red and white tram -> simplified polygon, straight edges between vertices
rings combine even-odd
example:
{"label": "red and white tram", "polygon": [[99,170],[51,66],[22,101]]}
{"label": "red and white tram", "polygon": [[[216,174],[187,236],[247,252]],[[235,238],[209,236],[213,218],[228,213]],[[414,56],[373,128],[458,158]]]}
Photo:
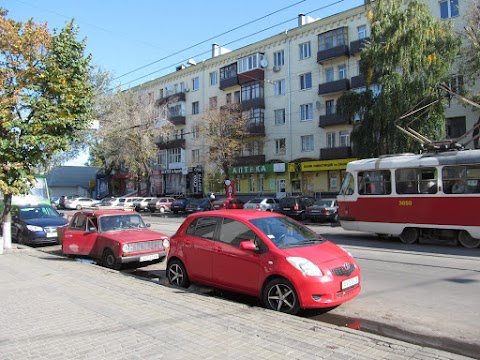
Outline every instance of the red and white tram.
{"label": "red and white tram", "polygon": [[480,217],[478,213],[480,206],[480,150],[464,150],[417,154],[388,155],[377,158],[359,160],[348,163],[347,171],[338,200],[338,212],[343,229],[376,233],[383,236],[397,236],[405,243],[413,243],[419,240],[457,241],[467,248],[474,248],[480,246]]}

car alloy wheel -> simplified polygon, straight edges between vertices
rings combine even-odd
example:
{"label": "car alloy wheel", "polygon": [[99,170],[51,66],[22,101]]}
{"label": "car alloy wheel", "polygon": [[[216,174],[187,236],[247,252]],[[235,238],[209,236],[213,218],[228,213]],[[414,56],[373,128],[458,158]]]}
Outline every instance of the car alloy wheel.
{"label": "car alloy wheel", "polygon": [[187,273],[185,268],[183,264],[180,260],[175,259],[170,261],[167,267],[167,277],[170,284],[180,287],[186,288],[190,285]]}
{"label": "car alloy wheel", "polygon": [[297,314],[300,308],[297,294],[292,284],[287,280],[282,278],[278,278],[271,281],[267,284],[264,290],[263,295],[263,299],[264,306],[270,309],[290,314]]}

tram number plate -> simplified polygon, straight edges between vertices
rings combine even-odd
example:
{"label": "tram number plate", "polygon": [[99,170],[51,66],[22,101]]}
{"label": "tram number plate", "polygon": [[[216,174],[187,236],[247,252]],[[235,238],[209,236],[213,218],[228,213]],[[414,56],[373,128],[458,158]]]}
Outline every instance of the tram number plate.
{"label": "tram number plate", "polygon": [[152,255],[148,255],[142,256],[140,258],[140,262],[156,260],[157,259],[159,259],[159,254],[150,254]]}
{"label": "tram number plate", "polygon": [[341,289],[344,290],[348,288],[352,287],[358,284],[359,283],[359,279],[358,276],[355,276],[355,277],[342,281],[341,285]]}

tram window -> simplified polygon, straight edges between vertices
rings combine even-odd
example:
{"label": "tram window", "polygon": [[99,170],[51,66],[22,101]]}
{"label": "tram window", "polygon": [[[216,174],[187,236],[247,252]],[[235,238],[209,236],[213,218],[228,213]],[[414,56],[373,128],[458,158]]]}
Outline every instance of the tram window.
{"label": "tram window", "polygon": [[343,179],[342,187],[340,193],[340,194],[347,195],[352,195],[354,192],[354,178],[351,173],[347,173],[344,180]]}
{"label": "tram window", "polygon": [[465,166],[445,166],[442,171],[443,183],[443,189],[444,193],[449,194],[478,193],[480,193],[480,166],[470,165]]}
{"label": "tram window", "polygon": [[435,194],[438,190],[438,177],[436,168],[406,168],[404,169],[398,169],[395,171],[396,189],[397,194]]}
{"label": "tram window", "polygon": [[391,193],[391,178],[389,170],[379,170],[375,171],[369,171],[359,172],[358,174],[359,194],[364,195],[385,195]]}

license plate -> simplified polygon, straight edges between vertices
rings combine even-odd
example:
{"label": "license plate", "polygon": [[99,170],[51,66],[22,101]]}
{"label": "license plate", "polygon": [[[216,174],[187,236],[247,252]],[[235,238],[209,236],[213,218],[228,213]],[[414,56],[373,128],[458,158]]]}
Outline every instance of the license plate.
{"label": "license plate", "polygon": [[57,237],[57,232],[53,232],[51,233],[46,233],[46,236],[47,238],[52,237]]}
{"label": "license plate", "polygon": [[157,259],[159,259],[159,254],[150,254],[152,255],[148,255],[142,256],[140,258],[140,262],[156,260]]}
{"label": "license plate", "polygon": [[344,290],[351,287],[356,285],[359,283],[359,279],[358,276],[355,276],[355,277],[342,281],[341,285],[341,289]]}
{"label": "license plate", "polygon": [[321,211],[317,210],[311,210],[311,213],[318,213]]}
{"label": "license plate", "polygon": [[290,210],[290,208],[283,208],[283,210]]}

